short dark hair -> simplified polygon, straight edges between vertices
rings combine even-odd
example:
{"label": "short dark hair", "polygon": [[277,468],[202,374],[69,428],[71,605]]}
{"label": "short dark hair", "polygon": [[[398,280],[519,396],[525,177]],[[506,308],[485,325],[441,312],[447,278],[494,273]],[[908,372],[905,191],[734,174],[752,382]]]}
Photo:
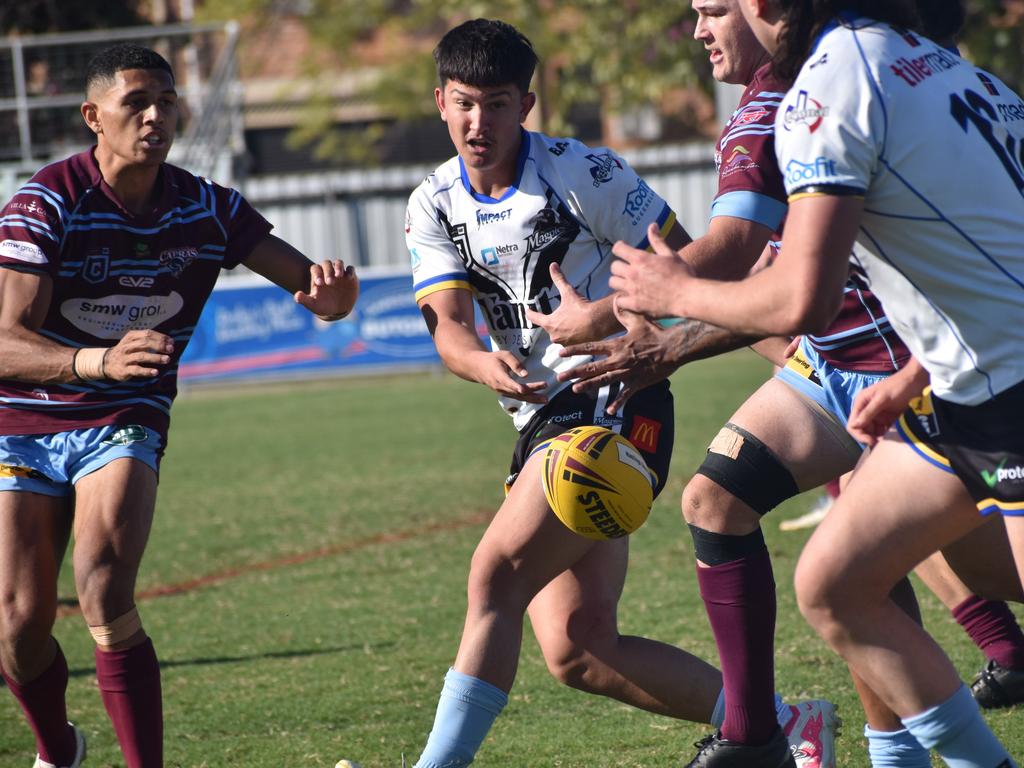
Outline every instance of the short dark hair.
{"label": "short dark hair", "polygon": [[88,63],[86,71],[85,89],[87,93],[97,83],[112,81],[117,72],[130,69],[163,70],[169,74],[173,83],[174,75],[171,66],[161,55],[150,49],[132,43],[123,43],[106,48],[94,56]]}
{"label": "short dark hair", "polygon": [[447,32],[433,51],[441,87],[451,80],[477,87],[491,87],[513,83],[524,93],[528,92],[538,58],[529,40],[512,25],[498,20],[476,19],[464,23]]}
{"label": "short dark hair", "polygon": [[911,0],[775,0],[782,13],[783,25],[779,40],[779,47],[773,59],[775,74],[786,81],[794,79],[809,55],[815,41],[825,26],[845,13],[849,13],[905,28],[914,28],[917,22],[916,8]]}
{"label": "short dark hair", "polygon": [[916,0],[917,11],[920,19],[919,28],[927,37],[940,42],[952,42],[957,36],[965,23],[966,13],[963,0]]}

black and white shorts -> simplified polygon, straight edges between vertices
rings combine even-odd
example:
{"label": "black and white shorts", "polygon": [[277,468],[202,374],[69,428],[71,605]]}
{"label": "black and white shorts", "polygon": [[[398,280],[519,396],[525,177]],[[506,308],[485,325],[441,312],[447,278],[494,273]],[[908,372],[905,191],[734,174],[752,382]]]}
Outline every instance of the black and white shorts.
{"label": "black and white shorts", "polygon": [[575,393],[570,386],[564,389],[534,415],[520,434],[515,446],[506,488],[510,487],[530,456],[552,438],[574,427],[593,425],[603,426],[626,437],[641,453],[649,469],[656,475],[655,498],[660,493],[667,479],[674,440],[674,421],[673,398],[667,380],[635,393],[614,417],[604,413],[608,403],[614,400],[620,385],[616,384],[603,387],[595,394]]}

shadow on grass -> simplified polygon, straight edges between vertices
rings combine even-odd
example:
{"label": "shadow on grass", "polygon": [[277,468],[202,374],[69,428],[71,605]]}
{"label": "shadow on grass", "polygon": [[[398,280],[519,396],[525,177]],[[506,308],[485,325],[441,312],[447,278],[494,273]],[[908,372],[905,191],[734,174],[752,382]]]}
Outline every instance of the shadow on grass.
{"label": "shadow on grass", "polygon": [[[160,666],[162,670],[180,667],[197,667],[250,662],[263,660],[305,658],[364,650],[369,644],[374,650],[391,648],[395,646],[394,640],[372,644],[362,643],[339,646],[287,651],[272,651],[247,655],[228,655],[189,659],[160,659]],[[95,676],[95,666],[69,670],[69,676],[75,678]]]}

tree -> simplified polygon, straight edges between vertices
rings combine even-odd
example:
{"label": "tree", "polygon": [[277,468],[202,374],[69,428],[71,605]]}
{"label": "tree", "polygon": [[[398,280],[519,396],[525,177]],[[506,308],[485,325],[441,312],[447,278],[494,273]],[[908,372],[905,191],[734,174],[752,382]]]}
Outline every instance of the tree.
{"label": "tree", "polygon": [[58,0],[18,0],[14,2],[0,3],[0,34],[36,34],[54,32],[127,26],[141,24],[142,20],[136,10],[136,3],[128,0],[76,0],[72,2],[62,2]]}
{"label": "tree", "polygon": [[[706,54],[692,38],[694,15],[687,3],[654,3],[638,0],[415,0],[226,0],[203,9],[204,15],[224,18],[233,14],[265,25],[285,13],[299,13],[321,52],[329,55],[341,69],[370,73],[355,97],[374,104],[384,113],[405,121],[435,114],[432,93],[436,80],[431,48],[446,30],[463,20],[480,17],[500,18],[514,25],[530,38],[542,59],[534,84],[542,129],[553,132],[572,131],[572,112],[582,106],[598,106],[603,114],[619,114],[641,105],[659,104],[668,92],[685,87],[710,84]],[[342,137],[334,128],[331,80],[337,81],[337,71],[324,74],[321,65],[309,68],[310,75],[321,79],[323,86],[315,88],[295,137],[300,141],[316,142],[319,155],[332,157],[353,147],[351,133]],[[372,144],[376,137],[372,130],[362,138]],[[376,55],[365,56],[372,39]]]}
{"label": "tree", "polygon": [[967,19],[961,39],[965,55],[978,65],[994,73],[1019,95],[1024,87],[1024,0],[968,0],[967,5]]}

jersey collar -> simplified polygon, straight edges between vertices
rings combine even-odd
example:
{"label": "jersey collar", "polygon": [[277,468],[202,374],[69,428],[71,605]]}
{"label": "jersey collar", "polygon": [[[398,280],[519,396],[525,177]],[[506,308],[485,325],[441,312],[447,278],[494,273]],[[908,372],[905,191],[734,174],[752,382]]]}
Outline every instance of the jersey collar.
{"label": "jersey collar", "polygon": [[469,181],[465,166],[460,155],[459,159],[460,177],[465,190],[478,202],[491,204],[501,202],[507,199],[517,191],[520,185],[526,161],[529,155],[531,134],[524,129],[521,129],[521,146],[518,154],[515,181],[500,198],[494,198],[474,191]]}
{"label": "jersey collar", "polygon": [[128,211],[116,193],[109,185],[103,177],[96,159],[95,146],[83,153],[86,169],[89,175],[91,186],[95,188],[115,206],[119,212],[127,218],[136,219],[145,221],[158,218],[167,212],[175,197],[175,186],[171,178],[167,163],[162,163],[155,183],[159,188],[159,196],[152,210],[148,212],[137,214]]}

